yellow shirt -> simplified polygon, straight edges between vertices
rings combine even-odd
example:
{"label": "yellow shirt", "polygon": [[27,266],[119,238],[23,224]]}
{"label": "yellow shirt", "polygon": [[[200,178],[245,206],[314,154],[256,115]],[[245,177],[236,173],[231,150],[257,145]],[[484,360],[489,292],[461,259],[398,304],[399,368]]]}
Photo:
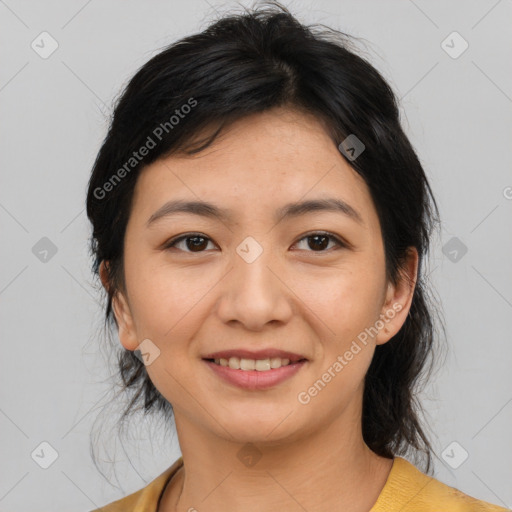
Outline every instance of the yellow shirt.
{"label": "yellow shirt", "polygon": [[[476,499],[423,473],[405,459],[400,457],[395,457],[390,473],[382,490],[376,502],[369,512],[509,512],[511,510]],[[174,464],[145,487],[138,491],[92,512],[156,512],[159,499],[162,494],[167,483],[182,465],[183,461],[181,456]]]}

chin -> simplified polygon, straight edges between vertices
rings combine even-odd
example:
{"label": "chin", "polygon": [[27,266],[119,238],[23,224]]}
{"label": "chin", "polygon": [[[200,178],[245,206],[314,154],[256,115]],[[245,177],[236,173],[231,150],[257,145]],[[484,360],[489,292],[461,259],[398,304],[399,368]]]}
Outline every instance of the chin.
{"label": "chin", "polygon": [[[244,408],[239,409],[227,418],[221,422],[229,434],[229,440],[241,443],[252,443],[260,445],[265,445],[280,444],[294,438],[300,438],[300,427],[296,413],[289,414],[294,410],[290,407],[288,408],[280,408],[271,412],[267,409],[266,414],[259,413],[253,409],[251,411]],[[225,437],[226,431],[221,435]]]}

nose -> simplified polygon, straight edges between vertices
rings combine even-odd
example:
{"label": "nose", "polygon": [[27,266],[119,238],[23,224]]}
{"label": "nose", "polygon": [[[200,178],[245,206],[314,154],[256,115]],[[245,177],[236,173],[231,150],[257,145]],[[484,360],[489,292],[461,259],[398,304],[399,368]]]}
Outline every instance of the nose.
{"label": "nose", "polygon": [[270,250],[264,251],[253,261],[245,259],[237,253],[233,254],[231,271],[226,275],[220,284],[220,297],[218,302],[217,313],[220,319],[225,323],[232,323],[237,322],[243,325],[247,330],[256,331],[263,329],[268,323],[286,323],[291,319],[293,312],[293,293],[286,284],[286,279],[278,263],[272,258]]}

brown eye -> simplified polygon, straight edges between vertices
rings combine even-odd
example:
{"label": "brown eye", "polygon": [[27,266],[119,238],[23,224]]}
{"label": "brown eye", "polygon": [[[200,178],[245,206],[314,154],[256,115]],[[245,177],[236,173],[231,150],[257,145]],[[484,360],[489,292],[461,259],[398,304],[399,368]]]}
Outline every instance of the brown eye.
{"label": "brown eye", "polygon": [[[207,237],[199,233],[190,233],[171,240],[165,244],[164,249],[168,249],[175,248],[184,252],[194,253],[205,252],[211,240]],[[296,243],[307,241],[307,247],[306,251],[313,252],[326,252],[330,249],[329,245],[332,241],[335,247],[345,247],[346,245],[337,237],[329,233],[317,232],[305,236]]]}
{"label": "brown eye", "polygon": [[[169,242],[165,245],[164,249],[176,248],[185,252],[204,252],[210,240],[209,238],[203,235],[199,234],[188,234],[179,237]],[[177,246],[183,242],[186,242],[180,246],[182,247]]]}
{"label": "brown eye", "polygon": [[319,233],[313,233],[306,236],[299,240],[299,243],[303,241],[303,240],[307,240],[307,247],[314,252],[328,252],[325,250],[329,245],[329,241],[334,241],[335,245],[339,247],[343,247],[346,245],[335,236],[329,233],[317,232]]}

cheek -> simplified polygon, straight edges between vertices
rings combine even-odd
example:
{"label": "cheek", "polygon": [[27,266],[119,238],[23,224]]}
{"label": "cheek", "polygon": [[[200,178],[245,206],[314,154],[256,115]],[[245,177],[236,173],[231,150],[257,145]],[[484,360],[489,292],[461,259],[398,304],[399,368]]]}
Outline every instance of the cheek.
{"label": "cheek", "polygon": [[214,285],[214,281],[198,268],[171,268],[164,264],[148,264],[149,258],[142,257],[127,258],[126,269],[126,276],[133,305],[134,315],[137,321],[138,328],[144,336],[150,337],[150,334],[162,340],[177,336],[175,331],[183,328],[200,310],[200,298]]}
{"label": "cheek", "polygon": [[331,271],[322,275],[309,276],[305,273],[296,283],[300,290],[297,295],[304,298],[305,303],[322,321],[326,330],[330,332],[329,339],[333,336],[341,343],[350,343],[352,338],[367,327],[375,322],[380,313],[383,284],[383,277],[377,270],[369,265],[348,266],[345,268],[341,268],[337,271]]}

